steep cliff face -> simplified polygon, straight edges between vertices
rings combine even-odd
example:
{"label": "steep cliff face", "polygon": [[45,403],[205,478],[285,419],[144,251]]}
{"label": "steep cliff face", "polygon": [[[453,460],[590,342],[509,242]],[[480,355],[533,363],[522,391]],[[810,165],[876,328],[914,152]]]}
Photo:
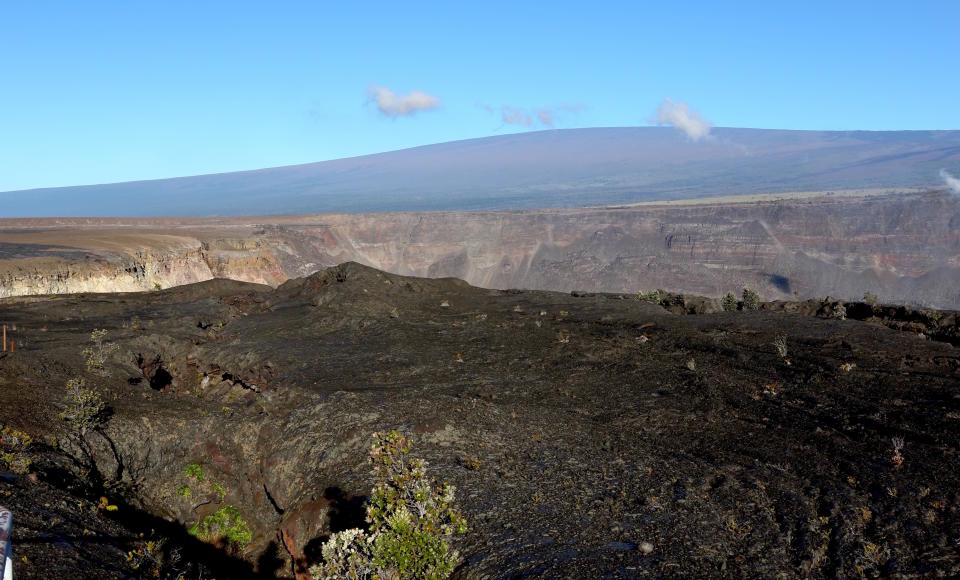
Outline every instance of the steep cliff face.
{"label": "steep cliff face", "polygon": [[456,277],[482,287],[622,292],[656,288],[715,296],[751,285],[767,299],[789,299],[831,295],[843,298],[859,298],[868,291],[890,302],[916,302],[944,307],[960,306],[960,202],[940,194],[803,200],[733,204],[665,205],[617,209],[523,212],[330,215],[312,224],[279,224],[265,230],[264,238],[271,247],[286,250],[279,257],[288,275],[299,277],[318,267],[353,260],[395,273],[431,277]]}
{"label": "steep cliff face", "polygon": [[131,292],[154,290],[209,280],[213,278],[227,278],[272,285],[282,283],[286,277],[269,252],[265,251],[258,242],[247,240],[218,240],[182,244],[147,246],[136,249],[122,248],[118,250],[91,249],[79,255],[51,249],[47,255],[5,259],[0,262],[0,297],[49,294]]}
{"label": "steep cliff face", "polygon": [[62,222],[55,227],[12,222],[0,234],[0,295],[143,291],[220,277],[273,285],[351,260],[393,273],[429,277],[456,277],[482,287],[622,292],[656,288],[715,296],[751,285],[767,300],[833,296],[853,300],[868,291],[885,301],[915,303],[945,308],[960,308],[960,201],[955,197],[929,194],[900,196],[828,197],[761,202],[639,206],[630,208],[501,212],[351,214],[179,223],[139,221],[132,237],[129,223],[105,220],[96,223]]}

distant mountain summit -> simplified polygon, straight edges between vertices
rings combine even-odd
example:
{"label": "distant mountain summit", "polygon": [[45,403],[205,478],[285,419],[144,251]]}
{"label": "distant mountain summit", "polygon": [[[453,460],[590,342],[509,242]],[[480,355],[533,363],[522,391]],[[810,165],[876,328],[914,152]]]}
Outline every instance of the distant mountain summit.
{"label": "distant mountain summit", "polygon": [[939,186],[941,168],[960,174],[960,131],[803,131],[715,128],[708,138],[694,143],[678,130],[665,127],[638,127],[553,130],[489,137],[437,144],[359,157],[266,169],[135,182],[28,190],[0,193],[0,217],[51,216],[172,216],[253,215],[340,212],[519,209],[586,206],[724,195],[871,188],[902,188]]}

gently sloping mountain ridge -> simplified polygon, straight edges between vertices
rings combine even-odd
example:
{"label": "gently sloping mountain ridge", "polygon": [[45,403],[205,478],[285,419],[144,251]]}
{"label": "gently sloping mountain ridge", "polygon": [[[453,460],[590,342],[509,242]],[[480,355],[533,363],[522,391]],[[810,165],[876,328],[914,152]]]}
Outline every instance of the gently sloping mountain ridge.
{"label": "gently sloping mountain ridge", "polygon": [[56,216],[260,215],[343,211],[347,212],[506,209],[569,207],[721,195],[792,191],[821,191],[858,188],[904,188],[937,186],[941,169],[960,172],[960,131],[835,132],[716,128],[709,138],[695,143],[673,128],[635,127],[555,130],[480,138],[425,146],[366,156],[274,168],[146,181],[40,189],[0,193],[3,217]]}

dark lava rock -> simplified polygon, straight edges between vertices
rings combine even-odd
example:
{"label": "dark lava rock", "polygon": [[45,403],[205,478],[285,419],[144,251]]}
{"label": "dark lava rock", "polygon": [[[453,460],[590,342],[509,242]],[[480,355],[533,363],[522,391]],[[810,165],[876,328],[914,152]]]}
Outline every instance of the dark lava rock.
{"label": "dark lava rock", "polygon": [[[0,422],[32,433],[37,485],[24,476],[0,481],[0,499],[24,524],[15,540],[19,577],[55,577],[70,569],[87,578],[136,576],[125,555],[152,534],[167,541],[162,574],[206,566],[220,577],[301,575],[328,534],[363,521],[363,500],[373,484],[365,458],[372,432],[397,428],[410,433],[434,475],[453,483],[471,529],[455,541],[465,560],[457,577],[798,576],[960,574],[960,495],[956,478],[960,439],[960,352],[947,342],[921,339],[910,324],[923,324],[929,337],[957,322],[954,314],[868,311],[847,305],[848,320],[818,317],[822,304],[765,305],[759,312],[713,312],[717,305],[694,297],[670,297],[666,309],[627,296],[484,290],[453,279],[402,278],[350,263],[272,289],[222,280],[145,294],[71,296],[7,301],[0,309],[18,350],[0,355]],[[88,436],[92,469],[58,417],[66,402],[65,382],[82,375],[107,401],[111,414],[104,428]],[[184,531],[221,502],[237,506],[254,533],[249,546],[231,553],[201,544]],[[91,330],[102,327],[120,348],[106,360],[106,377],[86,372],[82,355]],[[206,482],[222,484],[223,498],[185,476],[187,465],[201,465]],[[773,344],[778,335],[786,335],[787,361]],[[119,510],[98,508],[101,494]],[[84,541],[84,526],[99,540]],[[897,460],[893,440],[904,442]]]}

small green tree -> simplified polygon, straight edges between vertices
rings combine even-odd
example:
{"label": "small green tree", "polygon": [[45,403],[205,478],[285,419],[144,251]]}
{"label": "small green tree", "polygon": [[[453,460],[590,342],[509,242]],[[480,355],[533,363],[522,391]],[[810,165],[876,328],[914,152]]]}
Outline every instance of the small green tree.
{"label": "small green tree", "polygon": [[59,415],[61,419],[69,423],[73,430],[81,439],[85,441],[87,433],[100,427],[105,423],[105,417],[106,405],[100,395],[93,390],[87,387],[84,378],[77,377],[69,380],[66,385],[67,395],[67,404],[64,410]]}
{"label": "small green tree", "polygon": [[387,434],[375,434],[369,457],[377,481],[367,505],[367,521],[370,525],[369,533],[355,528],[334,534],[322,548],[324,563],[310,569],[315,579],[352,578],[391,578],[440,580],[449,577],[459,560],[459,554],[448,546],[446,537],[466,531],[466,520],[453,507],[455,488],[447,484],[437,485],[426,476],[426,461],[410,457],[411,441],[394,431]]}
{"label": "small green tree", "polygon": [[729,312],[738,310],[738,301],[736,297],[732,292],[728,292],[722,299],[721,303],[723,310]]}
{"label": "small green tree", "polygon": [[109,354],[118,350],[119,346],[117,344],[104,341],[108,331],[105,329],[94,329],[89,338],[90,346],[84,349],[82,353],[86,361],[87,371],[104,376],[108,374],[105,369],[104,365]]}
{"label": "small green tree", "polygon": [[744,287],[742,297],[744,310],[759,310],[760,298],[758,293],[748,287]]}

